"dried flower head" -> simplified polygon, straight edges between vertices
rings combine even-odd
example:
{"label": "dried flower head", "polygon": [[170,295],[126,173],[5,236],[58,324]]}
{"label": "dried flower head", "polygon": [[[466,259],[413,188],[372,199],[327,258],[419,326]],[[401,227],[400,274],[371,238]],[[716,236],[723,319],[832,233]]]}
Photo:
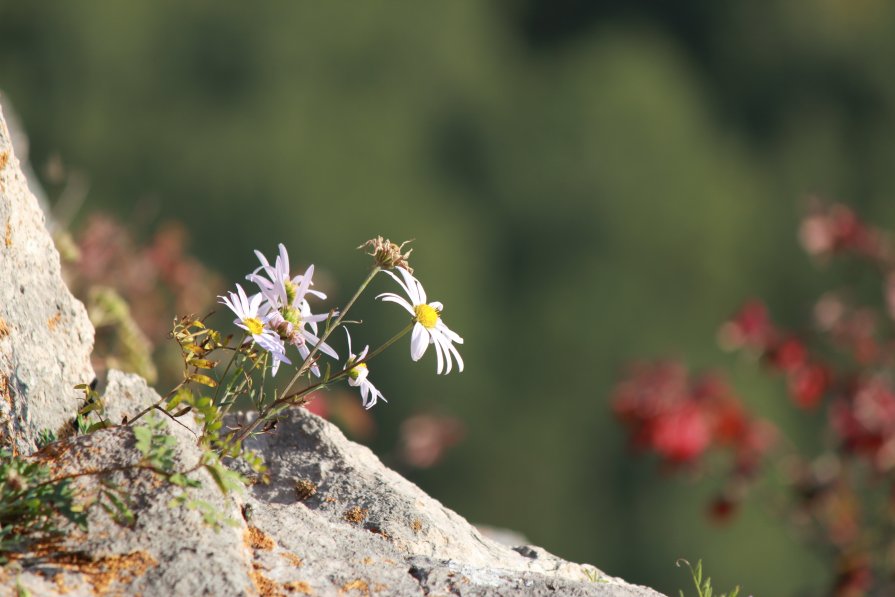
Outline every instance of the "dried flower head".
{"label": "dried flower head", "polygon": [[413,249],[409,249],[406,253],[402,253],[404,246],[413,240],[405,241],[398,245],[378,235],[375,239],[370,239],[358,247],[358,249],[370,249],[367,253],[373,257],[377,265],[385,269],[391,269],[397,266],[402,267],[412,274],[413,270],[409,265],[408,261],[409,256]]}
{"label": "dried flower head", "polygon": [[295,482],[295,488],[297,497],[300,501],[304,501],[317,493],[318,487],[315,483],[307,479],[300,479]]}

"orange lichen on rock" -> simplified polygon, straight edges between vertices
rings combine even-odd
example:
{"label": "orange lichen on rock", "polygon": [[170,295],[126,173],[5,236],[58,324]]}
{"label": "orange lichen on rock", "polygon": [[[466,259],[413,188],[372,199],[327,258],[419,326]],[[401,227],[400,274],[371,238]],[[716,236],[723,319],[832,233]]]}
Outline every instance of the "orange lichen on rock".
{"label": "orange lichen on rock", "polygon": [[57,327],[60,322],[62,318],[62,314],[58,311],[54,316],[50,317],[47,322],[48,328],[52,331]]}
{"label": "orange lichen on rock", "polygon": [[[158,561],[150,554],[144,551],[136,551],[128,554],[109,556],[91,560],[79,555],[71,554],[53,554],[51,560],[62,569],[78,573],[84,576],[93,589],[94,595],[104,595],[109,592],[112,586],[116,584],[127,585],[144,574],[148,569],[158,565]],[[53,579],[62,594],[67,589],[62,574],[58,574]]]}
{"label": "orange lichen on rock", "polygon": [[8,325],[4,319],[0,317],[0,340],[6,336],[10,333],[10,329]]}
{"label": "orange lichen on rock", "polygon": [[0,395],[7,403],[10,409],[12,409],[12,398],[9,386],[9,378],[4,374],[0,374]]}
{"label": "orange lichen on rock", "polygon": [[250,577],[256,588],[258,593],[262,597],[287,597],[278,583],[263,575],[259,570],[255,569],[249,573]]}
{"label": "orange lichen on rock", "polygon": [[72,589],[65,582],[64,574],[58,573],[53,576],[53,581],[56,586],[56,589],[59,594],[66,594]]}
{"label": "orange lichen on rock", "polygon": [[275,546],[274,540],[255,526],[248,526],[248,528],[244,535],[244,541],[246,545],[254,549],[259,550],[271,551]]}
{"label": "orange lichen on rock", "polygon": [[358,506],[353,506],[344,512],[343,516],[346,521],[358,524],[362,523],[366,519],[368,512],[367,508],[362,508]]}
{"label": "orange lichen on rock", "polygon": [[422,524],[420,520],[418,519],[414,519],[416,520],[413,520],[410,526],[414,533],[419,533],[422,529]]}
{"label": "orange lichen on rock", "polygon": [[351,591],[359,591],[363,595],[370,597],[370,588],[368,582],[363,580],[358,579],[344,584],[340,589],[340,593],[347,593]]}
{"label": "orange lichen on rock", "polygon": [[298,593],[306,595],[314,595],[314,592],[312,588],[307,582],[303,581],[290,581],[282,585],[285,590],[291,593]]}
{"label": "orange lichen on rock", "polygon": [[290,552],[282,552],[281,556],[288,561],[295,567],[300,567],[304,564],[302,558],[295,554]]}
{"label": "orange lichen on rock", "polygon": [[4,241],[7,248],[10,248],[12,245],[12,229],[11,222],[7,221],[5,229]]}
{"label": "orange lichen on rock", "polygon": [[7,151],[2,151],[4,152],[0,152],[0,171],[2,171],[6,166],[8,162],[9,158],[9,152]]}

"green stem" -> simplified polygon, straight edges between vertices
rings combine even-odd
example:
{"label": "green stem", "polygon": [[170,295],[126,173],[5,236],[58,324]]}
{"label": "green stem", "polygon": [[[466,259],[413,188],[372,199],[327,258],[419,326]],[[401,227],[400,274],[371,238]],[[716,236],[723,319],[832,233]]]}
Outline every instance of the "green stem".
{"label": "green stem", "polygon": [[255,420],[233,436],[232,440],[226,443],[237,443],[242,441],[261,425],[277,414],[283,409],[289,406],[299,404],[299,401],[311,393],[345,377],[359,364],[366,363],[383,352],[387,348],[411,331],[416,322],[413,321],[375,350],[367,354],[364,358],[352,363],[349,367],[344,368],[328,379],[310,385],[296,392],[282,396],[269,405]]}
{"label": "green stem", "polygon": [[[241,347],[248,335],[246,331],[237,344],[237,350],[235,350],[220,378],[222,382],[226,379],[230,369],[237,357],[240,353],[238,348]],[[215,392],[214,403],[217,404],[221,389],[224,384],[220,382]],[[228,386],[228,393],[230,388]]]}
{"label": "green stem", "polygon": [[334,323],[325,330],[318,343],[310,352],[308,356],[293,376],[283,391],[283,394],[288,394],[300,377],[304,375],[314,362],[316,356],[319,351],[319,345],[325,342],[336,328],[337,329],[353,305],[376,275],[383,269],[377,265],[373,267],[371,271],[339,314]]}

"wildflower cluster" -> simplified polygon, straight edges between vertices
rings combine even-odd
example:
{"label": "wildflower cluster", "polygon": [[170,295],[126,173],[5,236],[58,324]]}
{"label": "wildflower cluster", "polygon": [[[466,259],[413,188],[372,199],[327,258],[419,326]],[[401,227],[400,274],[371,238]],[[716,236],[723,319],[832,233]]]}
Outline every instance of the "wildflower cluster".
{"label": "wildflower cluster", "polygon": [[[718,330],[721,347],[742,352],[784,383],[787,397],[798,410],[823,413],[811,419],[820,423],[818,452],[807,454],[767,422],[750,415],[719,375],[691,377],[680,363],[638,364],[616,388],[613,405],[616,413],[629,430],[634,446],[656,452],[664,461],[708,470],[705,456],[714,448],[732,448],[733,460],[722,490],[709,506],[709,514],[717,520],[728,519],[747,497],[764,495],[754,490],[761,484],[769,487],[774,512],[785,502],[784,518],[814,547],[832,560],[834,595],[891,594],[895,589],[895,571],[889,554],[895,553],[895,536],[891,532],[895,507],[895,368],[895,258],[887,234],[861,221],[852,210],[843,205],[826,206],[815,201],[800,226],[799,239],[807,253],[824,265],[838,258],[866,264],[876,279],[877,305],[854,304],[856,289],[825,292],[811,307],[810,327],[802,331],[789,330],[773,323],[763,302],[751,300]],[[772,491],[783,489],[783,500]]]}
{"label": "wildflower cluster", "polygon": [[[454,344],[461,344],[464,340],[445,325],[441,318],[443,304],[437,301],[428,304],[421,284],[405,267],[395,264],[404,262],[409,253],[402,255],[397,245],[391,253],[384,253],[384,249],[374,250],[375,268],[351,302],[341,313],[336,308],[324,313],[313,314],[308,297],[326,300],[326,295],[311,288],[314,266],[310,265],[303,274],[291,276],[289,258],[285,245],[279,244],[279,253],[272,265],[261,252],[255,251],[261,265],[245,278],[257,286],[258,292],[249,297],[238,283],[236,291],[219,299],[238,316],[234,323],[246,332],[245,342],[251,342],[270,355],[272,376],[276,374],[281,363],[293,364],[286,352],[288,347],[294,347],[302,360],[297,374],[309,372],[318,379],[321,375],[317,360],[320,354],[339,360],[337,352],[325,341],[343,321],[348,309],[377,273],[382,271],[395,280],[408,296],[409,301],[394,293],[382,293],[376,298],[397,303],[406,309],[412,317],[411,357],[416,361],[421,358],[429,344],[435,345],[438,373],[449,373],[455,360],[459,371],[463,370],[463,361]],[[345,327],[349,355],[343,369],[336,377],[347,378],[349,385],[359,388],[365,408],[371,408],[383,394],[369,382],[367,362],[372,356],[367,345],[358,356],[351,351],[351,336]],[[390,264],[400,277],[382,268]],[[368,242],[376,246],[383,244],[381,239]],[[320,338],[320,323],[326,326]]]}
{"label": "wildflower cluster", "polygon": [[[456,346],[464,341],[442,321],[443,303],[428,300],[422,284],[410,272],[402,247],[377,238],[361,246],[373,248],[374,266],[344,307],[324,309],[318,306],[328,297],[313,287],[314,265],[295,273],[291,267],[288,252],[282,243],[273,261],[257,250],[258,266],[246,276],[247,286],[239,285],[218,300],[236,316],[233,322],[240,334],[236,340],[208,327],[203,319],[183,318],[176,324],[173,334],[181,348],[184,367],[183,380],[155,406],[174,418],[195,410],[204,426],[201,442],[222,456],[248,456],[241,446],[246,438],[273,427],[280,413],[292,406],[307,404],[318,390],[341,381],[359,391],[364,408],[369,409],[386,397],[371,381],[369,362],[405,335],[411,334],[410,351],[412,360],[420,360],[429,345],[434,345],[437,372],[463,371],[463,361]],[[347,327],[346,315],[376,276],[382,272],[395,281],[406,297],[386,291],[376,298],[401,305],[411,318],[403,329],[372,351],[369,345],[355,355]],[[224,428],[226,415],[240,399],[246,401],[257,414],[252,421]],[[332,343],[333,333],[342,326],[347,342],[346,358],[342,360]],[[285,365],[291,369],[291,379],[281,387],[267,382]],[[216,356],[221,354],[230,354],[225,365]],[[211,390],[204,390],[194,391],[199,385]]]}

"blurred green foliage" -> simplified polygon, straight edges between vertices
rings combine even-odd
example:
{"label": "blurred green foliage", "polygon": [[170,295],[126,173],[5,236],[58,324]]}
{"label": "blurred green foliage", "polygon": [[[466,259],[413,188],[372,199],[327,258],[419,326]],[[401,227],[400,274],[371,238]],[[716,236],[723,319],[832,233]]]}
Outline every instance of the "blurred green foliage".
{"label": "blurred green foliage", "polygon": [[[11,2],[0,3],[0,83],[25,121],[37,168],[55,154],[90,175],[89,209],[110,209],[146,231],[168,217],[188,221],[196,251],[206,262],[237,280],[253,266],[252,248],[271,254],[285,241],[298,267],[314,262],[319,282],[337,303],[347,299],[369,262],[352,248],[374,235],[416,239],[412,263],[431,296],[446,303],[445,321],[466,338],[464,374],[435,379],[433,356],[412,367],[405,346],[384,356],[372,375],[390,402],[374,412],[382,427],[375,447],[388,461],[400,419],[426,404],[465,419],[468,437],[440,467],[411,477],[470,520],[516,528],[554,552],[672,594],[681,584],[676,558],[707,558],[718,585],[741,584],[757,596],[825,586],[822,567],[763,512],[748,510],[730,529],[712,530],[701,513],[704,490],[656,476],[652,464],[631,459],[606,404],[620,365],[636,357],[682,356],[696,365],[732,365],[745,402],[797,431],[801,419],[776,387],[715,349],[715,328],[745,297],[763,295],[783,324],[805,325],[804,305],[832,275],[811,268],[794,241],[799,198],[810,192],[850,201],[883,227],[895,217],[895,78],[895,6],[883,0],[819,0],[632,2],[566,0],[462,1],[437,3]],[[380,342],[402,322],[399,310],[368,302],[358,310],[375,332],[357,344]]]}

